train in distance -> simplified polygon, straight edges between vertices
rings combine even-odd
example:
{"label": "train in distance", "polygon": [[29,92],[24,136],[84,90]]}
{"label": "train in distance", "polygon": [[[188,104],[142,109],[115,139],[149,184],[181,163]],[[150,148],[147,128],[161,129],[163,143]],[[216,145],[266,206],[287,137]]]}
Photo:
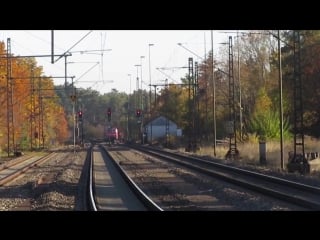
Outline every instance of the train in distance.
{"label": "train in distance", "polygon": [[114,143],[118,143],[120,139],[120,134],[118,128],[114,127],[107,126],[105,130],[105,140],[108,142]]}

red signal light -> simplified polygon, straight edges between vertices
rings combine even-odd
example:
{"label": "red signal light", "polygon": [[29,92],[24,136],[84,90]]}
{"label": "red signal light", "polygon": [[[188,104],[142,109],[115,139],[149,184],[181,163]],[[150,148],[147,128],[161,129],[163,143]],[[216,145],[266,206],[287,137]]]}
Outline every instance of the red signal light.
{"label": "red signal light", "polygon": [[136,116],[139,117],[141,116],[141,109],[137,109],[136,112]]}
{"label": "red signal light", "polygon": [[111,117],[112,111],[111,113],[111,108],[108,108],[107,113],[109,123],[111,121]]}

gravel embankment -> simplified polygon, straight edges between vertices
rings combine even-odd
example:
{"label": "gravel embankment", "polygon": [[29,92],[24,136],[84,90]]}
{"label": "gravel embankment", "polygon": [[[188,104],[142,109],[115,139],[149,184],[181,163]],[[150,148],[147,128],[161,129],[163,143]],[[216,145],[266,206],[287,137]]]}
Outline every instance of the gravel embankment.
{"label": "gravel embankment", "polygon": [[24,175],[12,182],[0,187],[0,210],[5,211],[14,211],[18,210],[33,211],[61,211],[84,210],[82,197],[83,193],[82,192],[85,188],[83,180],[81,178],[86,155],[86,151],[80,151],[75,154],[72,152],[62,152],[52,159],[43,163],[39,166],[28,171]]}
{"label": "gravel embankment", "polygon": [[207,176],[203,174],[197,173],[160,160],[131,151],[115,151],[115,148],[111,153],[117,160],[125,170],[141,188],[150,197],[165,210],[176,211],[184,210],[199,211],[259,211],[278,210],[282,211],[297,210],[302,210],[298,207],[289,205],[280,201],[262,195]]}

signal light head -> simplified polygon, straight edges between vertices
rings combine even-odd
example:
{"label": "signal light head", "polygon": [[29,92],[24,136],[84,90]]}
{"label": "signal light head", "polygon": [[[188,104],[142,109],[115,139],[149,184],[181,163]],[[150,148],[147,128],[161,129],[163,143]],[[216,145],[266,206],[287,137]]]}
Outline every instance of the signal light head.
{"label": "signal light head", "polygon": [[137,109],[136,112],[136,116],[139,117],[141,116],[141,109]]}
{"label": "signal light head", "polygon": [[111,120],[111,108],[108,108],[107,113],[109,123]]}

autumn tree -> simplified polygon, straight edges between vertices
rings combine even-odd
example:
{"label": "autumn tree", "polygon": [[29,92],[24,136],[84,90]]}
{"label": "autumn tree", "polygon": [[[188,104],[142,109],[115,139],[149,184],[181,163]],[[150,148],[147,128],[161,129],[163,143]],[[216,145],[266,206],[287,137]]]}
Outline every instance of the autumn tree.
{"label": "autumn tree", "polygon": [[[7,144],[5,140],[8,138],[7,115],[10,110],[13,112],[13,121],[12,134],[14,135],[15,145],[25,149],[49,145],[49,139],[53,139],[57,142],[62,142],[65,140],[67,127],[65,123],[65,117],[62,106],[57,102],[52,99],[57,97],[54,92],[54,87],[53,80],[43,75],[43,70],[41,66],[38,66],[36,60],[32,58],[15,57],[13,53],[10,58],[0,57],[0,88],[2,92],[0,96],[0,101],[3,107],[0,110],[0,133],[2,136],[0,144],[3,149]],[[7,94],[9,90],[7,87],[7,64],[11,64],[12,98],[12,109],[7,108]],[[0,52],[1,56],[6,56],[5,44],[0,41]],[[48,118],[59,119],[54,121],[48,121]],[[45,109],[49,104],[51,108]],[[47,124],[40,124],[45,121]],[[52,98],[47,100],[43,98]]]}
{"label": "autumn tree", "polygon": [[0,105],[2,106],[0,109],[0,152],[2,147],[3,149],[6,142],[6,131],[7,133],[6,124],[7,123],[6,116],[7,116],[6,109],[7,102],[6,93],[7,88],[6,75],[6,59],[2,56],[5,56],[6,52],[5,46],[4,42],[0,42]]}
{"label": "autumn tree", "polygon": [[[320,51],[320,31],[316,30],[300,30],[300,64],[302,88],[303,119],[304,127],[304,133],[312,136],[319,137],[320,135],[320,99],[319,101],[320,94],[318,90],[320,87],[319,81],[320,73],[319,63],[320,65],[320,59],[319,55]],[[293,37],[294,31],[282,31],[282,36],[281,36],[283,44],[282,48],[283,56],[282,60],[283,70],[283,82],[284,94],[288,100],[288,107],[290,111],[289,115],[291,124],[294,125],[294,108],[293,104],[294,98],[294,77],[294,57],[299,57],[294,55],[294,46]]]}
{"label": "autumn tree", "polygon": [[168,84],[168,87],[161,90],[160,95],[158,99],[158,108],[159,114],[167,117],[173,121],[177,123],[178,126],[185,129],[187,126],[188,122],[186,118],[186,114],[187,115],[189,110],[188,109],[187,103],[188,97],[187,87],[185,86],[178,85],[172,84]]}

